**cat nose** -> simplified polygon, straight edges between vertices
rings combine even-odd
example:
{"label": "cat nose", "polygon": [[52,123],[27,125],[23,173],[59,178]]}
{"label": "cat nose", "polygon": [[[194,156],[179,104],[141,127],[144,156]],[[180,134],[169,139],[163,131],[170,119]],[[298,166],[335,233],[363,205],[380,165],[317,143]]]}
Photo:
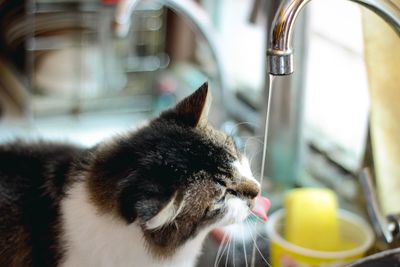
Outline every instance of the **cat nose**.
{"label": "cat nose", "polygon": [[260,186],[257,182],[247,178],[242,182],[239,184],[238,189],[237,191],[244,196],[249,198],[252,199],[256,197],[260,192]]}

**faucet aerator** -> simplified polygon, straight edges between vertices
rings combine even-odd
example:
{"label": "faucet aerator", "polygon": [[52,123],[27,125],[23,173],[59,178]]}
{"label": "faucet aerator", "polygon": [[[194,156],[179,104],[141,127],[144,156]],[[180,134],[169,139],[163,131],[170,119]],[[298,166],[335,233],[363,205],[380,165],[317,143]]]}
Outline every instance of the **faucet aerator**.
{"label": "faucet aerator", "polygon": [[275,51],[269,50],[267,56],[268,65],[269,69],[269,73],[276,76],[288,75],[292,74],[294,70],[293,63],[293,54],[291,53],[287,54],[283,54]]}

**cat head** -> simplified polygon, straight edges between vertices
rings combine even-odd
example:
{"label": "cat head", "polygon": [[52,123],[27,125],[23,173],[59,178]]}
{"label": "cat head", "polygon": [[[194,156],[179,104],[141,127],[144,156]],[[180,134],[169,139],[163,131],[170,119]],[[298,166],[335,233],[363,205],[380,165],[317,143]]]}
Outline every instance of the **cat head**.
{"label": "cat head", "polygon": [[247,159],[239,153],[232,139],[225,134],[212,128],[207,122],[211,99],[207,82],[191,95],[181,101],[173,108],[163,112],[146,126],[133,133],[117,138],[112,141],[98,146],[94,153],[94,161],[90,170],[89,187],[93,201],[102,212],[110,212],[128,223],[136,223],[141,227],[146,242],[153,252],[161,256],[167,256],[186,241],[205,231],[209,231],[213,227],[222,226],[244,220],[249,213],[260,190],[259,183],[253,178]]}

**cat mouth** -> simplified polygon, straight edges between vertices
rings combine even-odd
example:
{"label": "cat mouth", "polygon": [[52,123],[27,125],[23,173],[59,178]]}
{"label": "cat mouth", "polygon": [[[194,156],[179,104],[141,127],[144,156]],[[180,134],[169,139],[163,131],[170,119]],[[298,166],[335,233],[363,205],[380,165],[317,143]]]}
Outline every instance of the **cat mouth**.
{"label": "cat mouth", "polygon": [[254,205],[251,209],[252,214],[260,218],[265,222],[267,221],[268,217],[267,218],[267,213],[270,207],[270,200],[266,198],[259,195],[254,200]]}

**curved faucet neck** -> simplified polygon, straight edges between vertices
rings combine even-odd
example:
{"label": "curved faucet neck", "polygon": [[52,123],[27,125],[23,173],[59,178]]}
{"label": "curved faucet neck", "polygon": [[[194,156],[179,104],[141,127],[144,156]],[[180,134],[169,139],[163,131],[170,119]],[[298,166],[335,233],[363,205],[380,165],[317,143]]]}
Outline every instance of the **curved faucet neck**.
{"label": "curved faucet neck", "polygon": [[[294,24],[298,15],[302,9],[310,0],[284,0],[277,11],[270,33],[270,40],[269,47],[267,52],[269,72],[274,75],[286,75],[291,74],[294,70],[293,66],[292,35]],[[349,0],[368,8],[380,16],[400,35],[400,4],[395,4],[393,0]]]}

